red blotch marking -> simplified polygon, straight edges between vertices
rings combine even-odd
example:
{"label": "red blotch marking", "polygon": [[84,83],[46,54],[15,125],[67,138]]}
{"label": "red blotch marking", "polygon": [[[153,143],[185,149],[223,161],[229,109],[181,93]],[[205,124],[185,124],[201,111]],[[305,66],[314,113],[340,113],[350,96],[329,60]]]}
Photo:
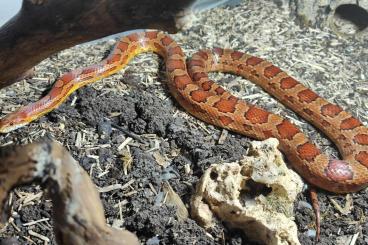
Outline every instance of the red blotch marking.
{"label": "red blotch marking", "polygon": [[283,120],[282,123],[276,126],[279,134],[282,138],[285,138],[289,140],[292,140],[294,136],[300,132],[300,131],[297,127],[287,120]]}
{"label": "red blotch marking", "polygon": [[235,107],[238,101],[238,99],[236,97],[232,96],[228,99],[221,99],[217,102],[214,105],[214,107],[218,109],[221,112],[227,113],[230,112],[234,112],[236,108]]}
{"label": "red blotch marking", "polygon": [[177,69],[184,70],[185,68],[185,63],[181,60],[179,60],[169,59],[167,62],[166,66],[168,71],[171,72]]}
{"label": "red blotch marking", "polygon": [[227,116],[220,116],[219,119],[224,126],[226,126],[233,122],[233,119]]}
{"label": "red blotch marking", "polygon": [[354,141],[359,144],[364,145],[368,145],[368,135],[366,134],[358,134],[354,137]]}
{"label": "red blotch marking", "polygon": [[244,53],[237,51],[233,51],[230,55],[232,56],[230,57],[234,60],[238,60],[241,59],[244,54]]}
{"label": "red blotch marking", "polygon": [[202,59],[207,60],[208,60],[208,54],[207,53],[203,51],[198,51],[200,52],[195,53],[193,56],[197,55],[201,57]]}
{"label": "red blotch marking", "polygon": [[225,89],[221,88],[223,87],[218,87],[215,91],[217,95],[223,95],[221,94],[225,93]]}
{"label": "red blotch marking", "polygon": [[135,34],[131,34],[126,37],[132,42],[135,42],[139,40],[139,37],[137,33],[133,33]]}
{"label": "red blotch marking", "polygon": [[297,151],[302,159],[304,159],[308,161],[313,161],[317,155],[321,154],[320,153],[319,149],[314,145],[308,142],[306,143],[297,147]]}
{"label": "red blotch marking", "polygon": [[192,91],[190,94],[193,100],[199,103],[207,102],[206,101],[207,99],[210,95],[210,93],[206,91],[200,90],[194,90],[196,91]]}
{"label": "red blotch marking", "polygon": [[128,50],[129,46],[129,44],[125,42],[120,41],[117,46],[117,48],[121,50],[121,52],[124,52]]}
{"label": "red blotch marking", "polygon": [[155,42],[154,44],[155,48],[160,50],[162,47],[161,45]]}
{"label": "red blotch marking", "polygon": [[356,160],[363,165],[367,167],[368,167],[368,152],[366,151],[362,151],[358,153],[355,157]]}
{"label": "red blotch marking", "polygon": [[222,56],[224,52],[225,51],[221,48],[215,47],[217,48],[213,48],[213,52],[218,55],[221,56]]}
{"label": "red blotch marking", "polygon": [[326,116],[333,117],[339,114],[342,110],[342,108],[336,105],[330,103],[325,105],[321,107],[321,113]]}
{"label": "red blotch marking", "polygon": [[113,56],[108,58],[107,61],[108,64],[112,64],[120,61],[120,59],[121,55],[119,54],[114,54]]}
{"label": "red blotch marking", "polygon": [[[20,119],[24,119],[28,117],[29,117],[29,113],[31,113],[36,109],[40,108],[44,105],[42,104],[47,102],[44,102],[47,101],[51,99],[49,95],[47,99],[46,97],[44,101],[42,99],[34,103],[32,103],[25,107],[21,109],[17,112],[17,118]],[[9,119],[10,121],[14,120],[14,118],[13,119]],[[4,124],[7,121],[6,118]],[[3,122],[3,118],[1,121]]]}
{"label": "red blotch marking", "polygon": [[285,95],[284,98],[289,101],[289,102],[294,103],[295,100],[293,96],[291,96]]}
{"label": "red blotch marking", "polygon": [[133,52],[132,53],[139,47],[136,45],[131,45],[129,48],[129,52]]}
{"label": "red blotch marking", "polygon": [[201,84],[203,90],[208,91],[209,91],[214,83],[213,81],[209,80],[206,81]]}
{"label": "red blotch marking", "polygon": [[273,135],[272,130],[266,130],[264,131],[263,132],[264,136],[267,138],[273,137]]}
{"label": "red blotch marking", "polygon": [[60,88],[64,86],[64,84],[63,80],[59,79],[60,80],[57,80],[53,86],[53,87]]}
{"label": "red blotch marking", "polygon": [[281,79],[280,83],[280,87],[283,89],[290,89],[295,87],[298,83],[294,78],[290,77],[286,77],[286,78]]}
{"label": "red blotch marking", "polygon": [[250,121],[251,123],[258,124],[267,123],[268,121],[268,117],[270,114],[270,113],[260,108],[258,108],[254,106],[253,106],[249,108],[249,109],[245,114],[246,119]]}
{"label": "red blotch marking", "polygon": [[251,138],[259,139],[260,137],[257,133],[249,132],[247,132],[247,136]]}
{"label": "red blotch marking", "polygon": [[343,141],[347,139],[344,135],[340,134],[338,137],[338,140],[342,140]]}
{"label": "red blotch marking", "polygon": [[59,96],[62,91],[62,88],[57,87],[53,87],[49,93],[47,94],[49,95],[51,99],[56,97]]}
{"label": "red blotch marking", "polygon": [[156,39],[158,34],[158,32],[156,31],[152,31],[150,32],[146,32],[145,35],[147,38],[152,39]]}
{"label": "red blotch marking", "polygon": [[271,78],[275,76],[281,72],[282,72],[281,69],[273,65],[270,66],[266,68],[265,67],[264,74],[267,78]]}
{"label": "red blotch marking", "polygon": [[[257,70],[251,70],[250,72],[253,76],[257,77],[261,76],[260,75]],[[244,65],[244,67],[245,67],[245,66]]]}
{"label": "red blotch marking", "polygon": [[204,60],[196,60],[192,59],[192,61],[191,59],[188,65],[190,68],[195,67],[193,66],[198,66],[204,68],[205,66],[204,62],[202,61]]}
{"label": "red blotch marking", "polygon": [[246,60],[246,64],[250,66],[255,66],[259,64],[264,60],[258,57],[253,56],[251,57]]}
{"label": "red blotch marking", "polygon": [[123,55],[121,58],[121,64],[127,64],[129,56],[127,55]]}
{"label": "red blotch marking", "polygon": [[[240,64],[236,67],[240,70],[245,70],[247,66],[244,64]],[[251,71],[251,74],[254,76],[258,77],[259,76],[256,71]]]}
{"label": "red blotch marking", "polygon": [[243,124],[243,127],[245,131],[252,131],[253,129],[253,127],[247,124]]}
{"label": "red blotch marking", "polygon": [[327,121],[325,120],[322,120],[322,124],[324,127],[328,127],[332,125]]}
{"label": "red blotch marking", "polygon": [[161,43],[165,46],[166,46],[170,45],[173,41],[170,37],[166,36],[161,39]]}
{"label": "red blotch marking", "polygon": [[192,82],[190,78],[186,75],[181,75],[183,76],[175,76],[174,81],[175,87],[181,90],[184,90],[188,84],[190,84]]}
{"label": "red blotch marking", "polygon": [[345,118],[342,122],[341,121],[340,128],[344,130],[348,130],[353,129],[362,125],[360,121],[353,117],[351,117],[346,119]]}
{"label": "red blotch marking", "polygon": [[334,181],[339,182],[348,180],[352,180],[354,175],[352,169],[351,171],[351,167],[345,162],[337,159],[330,159],[328,165],[325,169],[325,175]]}
{"label": "red blotch marking", "polygon": [[305,108],[304,107],[303,112],[309,115],[310,116],[311,116],[315,113],[313,111],[307,108]]}
{"label": "red blotch marking", "polygon": [[271,88],[273,90],[278,90],[277,84],[273,83],[269,83],[269,88]]}
{"label": "red blotch marking", "polygon": [[197,82],[201,79],[203,78],[207,78],[208,77],[206,73],[202,72],[197,72],[192,75],[193,80]]}
{"label": "red blotch marking", "polygon": [[307,90],[304,90],[298,93],[297,96],[298,96],[300,101],[302,102],[306,102],[309,103],[317,99],[318,97],[318,95],[309,89],[305,89]]}
{"label": "red blotch marking", "polygon": [[184,55],[181,48],[178,46],[174,46],[176,47],[173,47],[168,50],[168,55],[170,55],[168,56],[177,54],[181,56],[182,56]]}
{"label": "red blotch marking", "polygon": [[69,73],[63,75],[60,79],[64,81],[64,83],[68,83],[75,78],[75,74],[73,72],[69,72]]}

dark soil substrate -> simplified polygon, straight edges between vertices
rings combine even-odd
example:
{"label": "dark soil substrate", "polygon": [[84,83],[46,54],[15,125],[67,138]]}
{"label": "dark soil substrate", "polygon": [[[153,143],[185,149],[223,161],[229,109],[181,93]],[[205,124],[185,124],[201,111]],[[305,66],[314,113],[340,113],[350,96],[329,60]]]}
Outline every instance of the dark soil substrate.
{"label": "dark soil substrate", "polygon": [[[189,116],[174,102],[161,81],[165,81],[159,59],[153,55],[144,55],[137,58],[124,72],[77,91],[59,108],[29,126],[6,135],[0,135],[0,144],[24,144],[43,137],[51,137],[62,143],[91,176],[95,184],[100,187],[131,182],[128,188],[101,193],[108,224],[123,227],[137,234],[142,243],[153,244],[252,244],[237,231],[229,230],[220,222],[211,231],[206,231],[190,219],[184,222],[177,220],[174,208],[162,203],[161,183],[167,180],[189,209],[189,200],[196,184],[203,172],[210,164],[238,160],[245,153],[250,139],[230,132],[223,144],[217,143],[222,130],[201,122]],[[368,100],[364,95],[365,88],[354,81],[361,81],[368,63],[363,44],[350,40],[341,40],[333,34],[317,30],[302,30],[289,21],[286,15],[270,3],[261,7],[251,3],[240,6],[212,11],[201,15],[191,28],[173,37],[183,46],[188,55],[199,48],[228,45],[269,59],[294,74],[302,81],[311,81],[308,85],[325,97],[340,104],[360,118],[366,125],[367,121],[365,111],[368,107]],[[7,112],[16,105],[23,105],[30,101],[35,101],[48,86],[44,80],[54,81],[58,74],[99,61],[114,42],[110,40],[99,44],[89,44],[76,47],[53,56],[36,67],[36,74],[34,78],[2,91],[1,104],[3,112]],[[366,219],[368,211],[368,189],[348,196],[319,192],[322,218],[321,244],[337,244],[359,232],[356,244],[368,244],[368,225]],[[40,239],[29,235],[29,229],[50,239],[51,244],[55,244],[52,231],[51,204],[46,195],[38,195],[41,191],[38,186],[19,188],[12,196],[13,204],[12,224],[8,224],[0,234],[2,244],[13,237],[17,237],[21,244],[32,244],[29,239],[39,244],[45,243]],[[243,81],[229,75],[213,75],[239,97],[255,100],[262,106],[272,111],[287,115],[293,120],[325,150],[337,154],[330,142],[308,124],[251,84],[237,85]],[[309,205],[308,191],[304,191],[295,203],[295,215],[301,244],[313,244],[314,215]],[[128,146],[133,160],[131,169],[124,175],[123,157],[118,148],[128,137],[133,137]],[[269,28],[267,33],[262,33],[265,27],[255,19],[276,19],[277,28]],[[310,55],[315,58],[310,66],[292,61],[297,56]],[[333,200],[343,208],[351,197],[351,210],[344,215],[334,207]],[[338,65],[342,63],[335,54],[339,54],[346,63],[342,70]],[[23,226],[26,222],[45,220],[32,225]],[[24,203],[26,197],[34,197],[32,201]],[[250,44],[244,36],[254,38]],[[284,43],[276,42],[284,37]],[[338,43],[327,47],[326,43]],[[312,65],[323,63],[319,68]],[[321,35],[325,40],[318,40]],[[224,18],[221,23],[220,14]]]}

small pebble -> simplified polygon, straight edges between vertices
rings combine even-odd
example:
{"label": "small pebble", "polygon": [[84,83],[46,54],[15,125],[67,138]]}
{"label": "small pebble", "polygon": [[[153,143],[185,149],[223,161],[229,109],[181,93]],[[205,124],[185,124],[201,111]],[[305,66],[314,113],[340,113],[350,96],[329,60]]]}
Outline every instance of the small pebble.
{"label": "small pebble", "polygon": [[303,201],[299,201],[298,204],[298,209],[302,209],[305,208],[313,210],[311,209],[313,209],[311,204],[307,202]]}
{"label": "small pebble", "polygon": [[171,167],[167,167],[169,168],[164,169],[162,172],[160,179],[164,181],[167,181],[174,178],[179,178],[177,177],[181,175]]}
{"label": "small pebble", "polygon": [[307,236],[312,238],[316,237],[316,230],[310,229],[308,229],[308,231],[306,233]]}
{"label": "small pebble", "polygon": [[111,134],[112,130],[112,126],[110,121],[106,120],[107,121],[102,121],[98,123],[98,127],[97,128],[98,132],[100,135],[104,135],[109,136]]}
{"label": "small pebble", "polygon": [[158,237],[156,236],[154,237],[153,237],[147,240],[146,245],[159,245],[160,243],[160,241]]}
{"label": "small pebble", "polygon": [[161,191],[162,192],[159,192],[156,196],[154,203],[155,206],[160,206],[162,203],[165,197],[165,193]]}

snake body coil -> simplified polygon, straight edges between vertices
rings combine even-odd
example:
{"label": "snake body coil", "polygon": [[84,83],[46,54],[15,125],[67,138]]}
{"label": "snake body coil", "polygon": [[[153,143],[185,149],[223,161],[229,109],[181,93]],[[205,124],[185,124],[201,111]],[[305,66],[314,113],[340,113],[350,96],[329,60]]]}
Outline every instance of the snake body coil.
{"label": "snake body coil", "polygon": [[[70,72],[62,76],[54,85],[48,94],[40,100],[24,107],[15,112],[8,115],[0,121],[0,132],[8,132],[25,125],[57,107],[75,90],[85,85],[115,73],[122,69],[131,59],[139,53],[150,51],[157,53],[165,59],[169,90],[175,98],[189,113],[206,122],[254,138],[261,140],[271,137],[277,138],[280,142],[280,150],[284,152],[290,163],[307,181],[323,189],[338,193],[357,191],[368,185],[368,129],[358,120],[338,106],[327,101],[269,62],[257,57],[233,50],[217,48],[210,50],[203,50],[194,54],[186,67],[186,59],[182,50],[171,37],[165,34],[155,31],[130,34],[119,41],[110,55],[98,64]],[[337,146],[344,160],[332,159],[324,154],[291,122],[279,116],[266,111],[237,98],[209,79],[206,74],[211,71],[219,71],[228,72],[242,76],[254,82],[325,133]]]}

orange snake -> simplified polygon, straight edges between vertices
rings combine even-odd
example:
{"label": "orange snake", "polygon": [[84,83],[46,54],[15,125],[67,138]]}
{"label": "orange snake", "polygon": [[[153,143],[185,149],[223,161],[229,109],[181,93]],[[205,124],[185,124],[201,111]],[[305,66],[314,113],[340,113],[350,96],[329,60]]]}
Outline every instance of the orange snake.
{"label": "orange snake", "polygon": [[[184,109],[201,120],[259,140],[274,137],[280,141],[279,147],[299,174],[312,184],[329,191],[340,193],[358,191],[368,185],[368,128],[364,127],[361,122],[338,106],[328,102],[269,62],[262,59],[237,51],[218,48],[200,51],[193,55],[187,66],[185,57],[182,50],[174,40],[164,33],[153,31],[135,33],[122,38],[117,44],[109,56],[98,64],[64,74],[54,85],[48,94],[37,102],[28,105],[8,115],[0,120],[0,132],[5,133],[25,125],[57,107],[75,90],[85,85],[115,73],[122,69],[131,59],[139,53],[150,51],[157,53],[165,59],[168,79],[168,87],[171,93]],[[344,160],[333,159],[322,153],[294,124],[279,116],[268,112],[235,97],[208,78],[207,72],[218,71],[228,72],[242,76],[254,82],[324,132],[337,146]]]}

